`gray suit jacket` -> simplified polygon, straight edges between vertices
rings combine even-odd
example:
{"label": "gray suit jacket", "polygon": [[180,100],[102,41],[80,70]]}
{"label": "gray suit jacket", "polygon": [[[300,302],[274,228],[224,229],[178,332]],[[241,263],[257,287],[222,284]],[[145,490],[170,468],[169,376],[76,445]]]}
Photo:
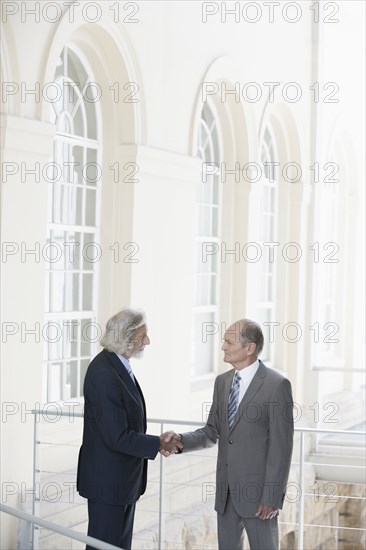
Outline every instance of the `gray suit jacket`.
{"label": "gray suit jacket", "polygon": [[216,477],[216,492],[215,511],[224,513],[228,489],[230,490],[236,511],[242,517],[254,517],[260,502],[281,509],[283,504],[290,466],[293,444],[293,405],[290,381],[274,370],[268,368],[260,361],[259,367],[240,404],[230,431],[228,427],[227,406],[234,370],[223,373],[216,378],[212,404],[206,426],[193,432],[183,433],[184,452],[210,447],[218,441],[218,453]]}

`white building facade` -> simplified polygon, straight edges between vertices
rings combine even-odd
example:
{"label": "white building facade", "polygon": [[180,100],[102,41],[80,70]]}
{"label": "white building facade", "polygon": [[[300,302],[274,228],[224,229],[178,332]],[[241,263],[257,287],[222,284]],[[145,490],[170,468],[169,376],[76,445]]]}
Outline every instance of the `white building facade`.
{"label": "white building facade", "polygon": [[[351,428],[358,418],[357,405],[353,416],[347,414],[348,402],[359,403],[363,381],[363,214],[364,185],[362,176],[363,140],[362,23],[365,9],[362,2],[145,2],[2,2],[1,134],[2,138],[1,217],[2,257],[1,309],[2,329],[1,370],[2,423],[1,440],[2,502],[17,508],[22,490],[32,485],[33,420],[30,410],[47,406],[82,408],[82,382],[89,360],[99,351],[98,340],[108,318],[124,306],[141,307],[147,314],[151,344],[134,368],[144,391],[150,417],[204,421],[206,405],[211,399],[215,376],[226,369],[220,349],[224,328],[243,316],[260,321],[267,341],[262,360],[291,379],[295,401],[301,409],[299,425],[321,427],[333,413],[334,427]],[[16,548],[16,520],[2,516],[2,548]]]}

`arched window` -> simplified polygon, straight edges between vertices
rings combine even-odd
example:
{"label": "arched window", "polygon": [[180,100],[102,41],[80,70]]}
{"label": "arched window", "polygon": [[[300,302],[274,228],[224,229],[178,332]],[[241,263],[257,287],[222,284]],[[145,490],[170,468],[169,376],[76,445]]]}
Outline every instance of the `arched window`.
{"label": "arched window", "polygon": [[[278,155],[273,134],[269,127],[267,126],[264,133],[263,141],[261,147],[261,162],[263,166],[263,172],[264,176],[261,181],[259,223],[259,243],[261,247],[262,253],[261,257],[258,263],[259,275],[257,289],[257,296],[258,318],[261,325],[268,326],[264,323],[270,323],[274,320],[275,288],[275,260],[277,252],[275,246],[267,244],[276,242],[276,206],[278,182]],[[268,338],[265,338],[266,343],[261,358],[268,361],[272,358],[270,354],[272,348],[268,344]]]}
{"label": "arched window", "polygon": [[[215,350],[216,340],[212,334],[218,322],[219,296],[219,272],[220,256],[218,252],[220,239],[220,196],[221,192],[219,170],[213,169],[220,166],[220,145],[218,123],[210,106],[206,103],[202,110],[198,135],[196,155],[203,163],[207,163],[207,169],[201,171],[202,177],[197,185],[196,202],[196,227],[194,245],[194,281],[192,339],[192,375],[197,377],[215,371]],[[204,175],[209,171],[216,172],[216,174]]]}
{"label": "arched window", "polygon": [[93,79],[90,69],[75,49],[68,46],[63,49],[58,61],[54,80],[59,94],[51,106],[50,121],[56,125],[57,131],[54,141],[53,158],[53,175],[49,184],[48,217],[47,233],[49,256],[47,264],[45,299],[46,326],[44,357],[44,377],[43,398],[45,402],[66,400],[81,397],[85,373],[91,358],[94,354],[98,331],[96,327],[96,289],[98,261],[100,257],[99,236],[99,201],[101,144],[99,138],[101,133],[96,99],[93,95]]}

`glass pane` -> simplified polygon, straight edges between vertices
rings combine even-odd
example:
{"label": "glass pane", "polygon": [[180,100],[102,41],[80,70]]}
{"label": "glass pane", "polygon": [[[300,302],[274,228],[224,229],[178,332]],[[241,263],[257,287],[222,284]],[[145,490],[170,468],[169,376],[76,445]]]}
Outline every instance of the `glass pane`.
{"label": "glass pane", "polygon": [[62,186],[62,188],[59,192],[59,198],[60,204],[56,205],[57,211],[57,217],[54,221],[55,223],[75,225],[82,225],[82,211],[83,189],[73,184],[67,184]]}
{"label": "glass pane", "polygon": [[79,274],[70,272],[65,274],[66,282],[65,310],[64,311],[79,311]]}
{"label": "glass pane", "polygon": [[84,170],[85,184],[94,187],[100,182],[101,174],[101,167],[98,165],[97,160],[98,158],[96,149],[90,149],[90,147],[87,151],[87,164]]}
{"label": "glass pane", "polygon": [[57,122],[57,131],[61,133],[68,134],[72,134],[73,132],[73,126],[71,121],[67,113],[63,111],[60,115]]}
{"label": "glass pane", "polygon": [[72,164],[73,160],[72,151],[72,147],[69,143],[62,141],[64,142],[59,142],[58,153],[59,158],[61,162],[60,161],[60,166],[63,170],[63,182],[71,182],[72,180],[70,174],[71,169],[72,171]]}
{"label": "glass pane", "polygon": [[101,251],[100,246],[96,241],[96,237],[94,233],[84,233],[84,241],[82,253],[83,261],[83,271],[94,271],[96,265],[99,260],[101,255]]}
{"label": "glass pane", "polygon": [[64,49],[57,61],[56,69],[55,74],[55,78],[53,79],[57,80],[57,79],[60,75],[64,74],[64,63],[63,65]]}
{"label": "glass pane", "polygon": [[76,320],[78,321],[74,321],[73,332],[72,331],[71,342],[71,357],[79,357],[80,353],[81,337],[81,320]]}
{"label": "glass pane", "polygon": [[82,359],[80,363],[80,394],[83,395],[83,388],[85,376],[88,366],[90,362],[90,359]]}
{"label": "glass pane", "polygon": [[48,372],[48,402],[56,402],[61,400],[61,385],[62,363],[53,363],[49,365]]}
{"label": "glass pane", "polygon": [[217,128],[216,125],[212,133],[213,151],[213,160],[218,164],[220,164],[220,157],[219,142]]}
{"label": "glass pane", "polygon": [[68,383],[69,387],[70,399],[78,397],[77,381],[78,379],[78,361],[71,361],[68,365],[68,378],[66,378],[66,379]]}
{"label": "glass pane", "polygon": [[83,178],[84,156],[83,157],[84,151],[83,147],[79,146],[74,146],[72,150],[72,157],[71,162],[73,163],[70,168],[70,172],[68,181],[72,183],[81,185],[84,183]]}
{"label": "glass pane", "polygon": [[[48,342],[48,358],[51,360],[58,360],[62,359],[62,347],[61,328],[60,323],[54,321],[47,327],[47,334],[45,335]],[[54,325],[58,324],[58,328]]]}
{"label": "glass pane", "polygon": [[74,133],[79,136],[85,136],[85,127],[83,113],[83,106],[80,104],[77,109],[73,120],[73,125]]}
{"label": "glass pane", "polygon": [[67,184],[63,186],[64,188],[63,193],[62,218],[61,223],[76,224],[80,225],[82,222],[82,189],[74,186],[73,184]]}
{"label": "glass pane", "polygon": [[62,196],[63,188],[62,184],[58,183],[55,183],[53,187],[53,208],[52,219],[53,223],[61,223],[62,219],[61,213],[62,209]]}
{"label": "glass pane", "polygon": [[75,270],[80,269],[80,261],[82,250],[81,233],[77,232],[67,232],[65,240],[65,270]]}
{"label": "glass pane", "polygon": [[88,226],[95,226],[96,224],[96,191],[95,191],[91,189],[86,189],[86,203],[85,224]]}
{"label": "glass pane", "polygon": [[90,352],[95,341],[98,336],[97,334],[97,330],[95,326],[95,322],[91,319],[81,319],[81,357],[89,356]]}
{"label": "glass pane", "polygon": [[47,263],[47,267],[51,270],[65,270],[65,248],[64,244],[65,238],[65,233],[57,231],[51,231],[50,237],[47,241],[48,245],[44,250],[43,255],[44,259]]}
{"label": "glass pane", "polygon": [[205,104],[202,111],[202,120],[207,124],[208,128],[211,128],[213,124],[214,120],[212,111],[207,102]]}
{"label": "glass pane", "polygon": [[63,320],[63,354],[64,358],[77,357],[78,355],[78,341],[79,333],[80,321],[76,320]]}
{"label": "glass pane", "polygon": [[51,312],[58,312],[63,311],[64,305],[64,290],[65,282],[64,277],[65,277],[63,272],[52,272],[50,275],[51,289],[50,287],[51,301]]}
{"label": "glass pane", "polygon": [[95,102],[86,101],[84,102],[87,120],[87,137],[90,139],[97,139],[97,120],[95,108],[95,105],[98,100],[98,90],[95,91],[91,89],[88,93],[91,99],[95,99]]}
{"label": "glass pane", "polygon": [[55,113],[59,116],[62,112],[64,109],[64,100],[63,96],[64,86],[64,80],[62,77],[58,78],[57,72],[54,81],[56,85],[57,89],[59,89],[61,93],[59,93],[55,99],[55,101],[52,101],[52,105]]}
{"label": "glass pane", "polygon": [[95,330],[92,325],[92,319],[85,319],[81,321],[81,357],[90,357],[92,353],[93,348],[96,335]]}
{"label": "glass pane", "polygon": [[202,162],[209,162],[213,159],[210,159],[209,155],[209,151],[207,147],[208,142],[210,137],[210,135],[207,128],[205,124],[202,125],[201,134],[201,139],[202,137],[201,146],[201,150],[203,155]]}
{"label": "glass pane", "polygon": [[79,90],[82,91],[86,83],[88,76],[86,71],[78,56],[69,48],[67,48],[67,64],[68,72],[67,76],[76,83]]}
{"label": "glass pane", "polygon": [[94,275],[92,274],[85,274],[83,277],[83,294],[82,307],[83,311],[91,311],[93,308],[93,283]]}

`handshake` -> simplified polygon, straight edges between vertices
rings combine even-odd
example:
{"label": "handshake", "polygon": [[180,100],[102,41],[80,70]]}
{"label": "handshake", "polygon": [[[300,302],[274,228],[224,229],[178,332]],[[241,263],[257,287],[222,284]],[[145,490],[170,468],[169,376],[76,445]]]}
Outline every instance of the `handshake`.
{"label": "handshake", "polygon": [[183,449],[182,436],[178,434],[173,431],[169,431],[160,435],[160,445],[159,452],[166,457],[168,457],[172,454],[177,454]]}

